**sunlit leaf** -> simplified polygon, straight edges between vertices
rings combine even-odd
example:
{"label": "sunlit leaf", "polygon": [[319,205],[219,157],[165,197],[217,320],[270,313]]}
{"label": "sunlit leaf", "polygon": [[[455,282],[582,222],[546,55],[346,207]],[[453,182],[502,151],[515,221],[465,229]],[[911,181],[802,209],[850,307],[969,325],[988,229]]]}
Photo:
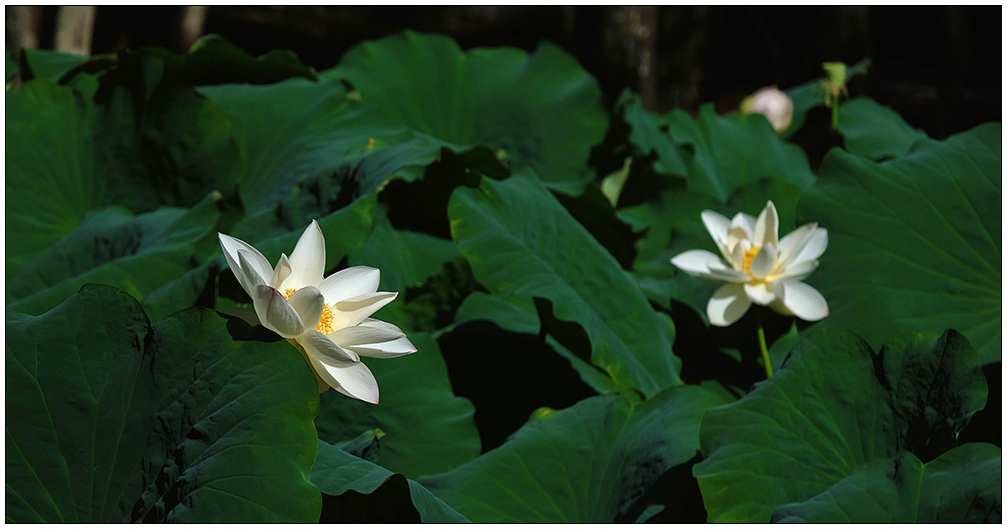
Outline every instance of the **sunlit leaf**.
{"label": "sunlit leaf", "polygon": [[590,149],[603,138],[607,123],[597,82],[568,54],[552,44],[542,43],[532,55],[515,48],[477,48],[464,53],[455,42],[445,36],[423,35],[407,31],[401,34],[365,43],[349,50],[337,67],[321,73],[323,79],[346,79],[358,90],[364,104],[380,110],[394,123],[402,124],[453,145],[486,144],[502,153],[514,170],[531,166],[551,187],[576,194],[589,176],[585,169]]}

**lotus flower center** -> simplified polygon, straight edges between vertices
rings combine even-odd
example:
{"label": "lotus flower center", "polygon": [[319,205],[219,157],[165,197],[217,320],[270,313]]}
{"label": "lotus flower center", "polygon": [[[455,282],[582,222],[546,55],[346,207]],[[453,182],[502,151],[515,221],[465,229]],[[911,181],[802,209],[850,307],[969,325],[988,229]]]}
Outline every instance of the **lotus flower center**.
{"label": "lotus flower center", "polygon": [[754,259],[758,253],[761,249],[761,246],[754,246],[743,254],[743,258],[742,267],[742,271],[746,274],[751,274],[750,271],[751,264]]}
{"label": "lotus flower center", "polygon": [[[334,325],[334,316],[331,308],[329,304],[324,304],[322,313],[316,331],[324,335],[332,334],[335,330]],[[289,288],[284,291],[283,296],[287,299],[299,289],[293,288]]]}

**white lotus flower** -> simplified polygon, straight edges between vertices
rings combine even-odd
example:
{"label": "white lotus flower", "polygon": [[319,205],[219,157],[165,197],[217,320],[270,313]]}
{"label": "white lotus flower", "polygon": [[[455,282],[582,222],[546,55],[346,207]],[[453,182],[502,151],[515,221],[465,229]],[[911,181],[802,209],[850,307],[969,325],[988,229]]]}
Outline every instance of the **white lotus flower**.
{"label": "white lotus flower", "polygon": [[769,201],[757,219],[741,212],[731,220],[715,212],[707,210],[700,216],[726,261],[706,250],[690,250],[675,256],[670,262],[690,275],[728,282],[714,293],[707,306],[709,321],[716,326],[728,326],[742,317],[753,302],[759,305],[768,306],[781,314],[794,315],[808,321],[820,320],[828,315],[828,307],[825,299],[817,290],[801,281],[814,271],[828,243],[827,231],[813,223],[805,224],[778,241],[778,217],[773,201]]}
{"label": "white lotus flower", "polygon": [[754,113],[759,113],[765,116],[778,134],[786,130],[792,121],[793,111],[793,102],[786,94],[775,86],[769,86],[758,90],[741,102],[740,109],[743,114]]}
{"label": "white lotus flower", "polygon": [[377,292],[380,276],[379,269],[361,266],[346,268],[324,279],[325,261],[324,236],[314,219],[299,239],[289,259],[282,253],[275,268],[255,248],[241,240],[218,233],[225,258],[240,284],[253,300],[256,316],[262,325],[294,343],[306,358],[318,379],[320,392],[331,387],[348,396],[376,404],[379,398],[378,386],[371,372],[360,360],[360,356],[387,358],[413,353],[417,350],[401,330],[394,325],[367,317],[397,297],[395,292]]}

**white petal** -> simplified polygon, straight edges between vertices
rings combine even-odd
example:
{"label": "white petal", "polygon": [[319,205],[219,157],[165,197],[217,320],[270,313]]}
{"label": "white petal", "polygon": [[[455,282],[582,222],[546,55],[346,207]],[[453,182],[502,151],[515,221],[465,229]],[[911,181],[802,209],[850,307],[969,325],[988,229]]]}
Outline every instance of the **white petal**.
{"label": "white petal", "polygon": [[291,268],[289,261],[286,254],[282,254],[274,270],[270,280],[269,285],[275,288],[279,289],[282,284],[290,274]]}
{"label": "white petal", "polygon": [[777,283],[781,284],[782,290],[780,298],[787,309],[799,318],[810,321],[820,320],[829,314],[827,303],[823,296],[811,286],[796,280],[787,280]]}
{"label": "white petal", "polygon": [[702,277],[719,281],[734,283],[743,283],[751,280],[750,276],[740,271],[721,266],[720,268],[713,268],[706,274],[700,276]]}
{"label": "white petal", "polygon": [[297,342],[302,346],[309,355],[318,359],[328,366],[344,368],[360,362],[359,356],[342,348],[326,336],[314,330],[309,330],[297,338]]}
{"label": "white petal", "polygon": [[266,284],[264,278],[260,275],[258,270],[256,270],[256,266],[252,265],[252,261],[254,261],[254,255],[243,249],[239,249],[237,252],[238,256],[239,268],[249,286],[254,289],[260,285]]}
{"label": "white petal", "polygon": [[354,398],[373,404],[377,404],[379,400],[379,392],[377,383],[369,369],[362,362],[346,367],[336,367],[320,361],[316,366],[319,374],[328,384],[341,393]]}
{"label": "white petal", "polygon": [[757,283],[748,283],[744,284],[744,290],[747,297],[756,304],[764,306],[769,304],[777,298],[777,294],[770,288],[770,284],[763,282]]}
{"label": "white petal", "polygon": [[740,239],[752,239],[755,232],[756,219],[752,216],[742,212],[738,212],[732,220],[732,231],[738,228],[744,231],[745,236]]}
{"label": "white petal", "polygon": [[821,256],[826,249],[828,242],[827,230],[823,228],[816,228],[808,237],[802,249],[798,251],[796,255],[789,263],[795,265],[808,261],[815,260]]}
{"label": "white petal", "polygon": [[247,279],[240,271],[239,255],[238,250],[245,250],[248,254],[247,258],[251,268],[255,269],[261,278],[270,278],[272,270],[267,259],[260,254],[255,248],[243,241],[218,232],[218,237],[220,241],[224,256],[230,268],[242,286],[251,297],[254,290],[254,285],[247,285]]}
{"label": "white petal", "polygon": [[297,313],[279,291],[267,285],[259,285],[252,296],[256,313],[259,319],[264,326],[285,338],[294,338],[304,333],[304,325]]}
{"label": "white petal", "polygon": [[307,286],[296,291],[288,298],[288,302],[297,313],[306,328],[310,329],[317,326],[324,309],[324,298],[318,288],[311,286]]}
{"label": "white petal", "polygon": [[750,273],[754,278],[761,279],[772,273],[776,266],[776,249],[775,245],[767,245],[762,247],[753,259],[750,265]]}
{"label": "white petal", "polygon": [[779,260],[782,267],[786,267],[803,247],[808,238],[814,231],[817,227],[817,223],[808,223],[798,228],[781,239],[778,246],[779,250]]}
{"label": "white petal", "polygon": [[346,327],[355,326],[375,312],[395,299],[398,293],[392,292],[375,292],[377,293],[366,294],[336,302],[333,307],[333,325],[336,330]]}
{"label": "white petal", "polygon": [[751,305],[751,301],[747,296],[742,284],[729,283],[717,290],[708,303],[707,312],[711,324],[718,326],[728,326],[742,317]]}
{"label": "white petal", "polygon": [[725,258],[729,258],[730,251],[727,247],[728,239],[728,233],[731,224],[729,219],[719,213],[709,210],[704,210],[701,214],[701,218],[706,228],[718,246]]}
{"label": "white petal", "polygon": [[372,319],[367,319],[359,325],[341,329],[327,336],[329,338],[345,349],[353,351],[362,356],[385,358],[396,357],[415,352],[416,348],[399,328],[389,323]]}
{"label": "white petal", "polygon": [[778,218],[777,211],[771,199],[761,213],[755,224],[753,238],[753,244],[756,246],[765,247],[770,243],[775,247],[778,243]]}
{"label": "white petal", "polygon": [[671,259],[671,263],[688,274],[695,275],[701,275],[709,272],[712,264],[720,264],[720,258],[711,252],[704,250],[697,249],[684,252],[677,255]]}
{"label": "white petal", "polygon": [[297,288],[310,285],[315,286],[321,284],[325,266],[325,249],[324,238],[316,221],[313,220],[299,239],[289,259],[291,272],[283,286]]}
{"label": "white petal", "polygon": [[739,244],[734,246],[730,259],[731,264],[735,270],[740,271],[743,269],[744,255],[747,250],[747,241],[739,241]]}
{"label": "white petal", "polygon": [[774,280],[789,278],[793,278],[799,280],[806,277],[817,268],[819,264],[818,260],[811,260],[792,265],[781,272],[777,273],[773,277]]}
{"label": "white petal", "polygon": [[380,282],[380,269],[364,266],[354,266],[339,271],[326,278],[319,284],[319,288],[330,303],[334,303],[351,298],[376,292]]}
{"label": "white petal", "polygon": [[727,268],[720,258],[711,252],[704,250],[691,250],[682,253],[672,258],[671,263],[690,275],[722,281],[729,281],[742,282],[748,279],[747,275],[738,271]]}

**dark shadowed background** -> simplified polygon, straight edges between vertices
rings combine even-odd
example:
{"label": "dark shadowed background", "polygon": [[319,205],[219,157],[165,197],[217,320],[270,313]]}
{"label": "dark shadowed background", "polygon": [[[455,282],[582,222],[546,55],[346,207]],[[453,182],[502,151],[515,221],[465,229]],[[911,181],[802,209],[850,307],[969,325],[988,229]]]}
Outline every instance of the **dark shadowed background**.
{"label": "dark shadowed background", "polygon": [[572,53],[600,82],[609,108],[625,86],[640,94],[647,109],[663,113],[676,106],[694,113],[702,102],[714,101],[719,111],[732,110],[744,96],[762,86],[775,84],[784,89],[821,76],[822,61],[841,61],[851,64],[869,56],[874,65],[865,81],[853,87],[856,95],[866,95],[897,110],[909,123],[937,139],[1001,117],[1001,10],[996,6],[891,7],[838,6],[834,7],[674,6],[438,6],[348,7],[292,6],[131,7],[113,6],[64,8],[46,7],[6,7],[8,51],[24,46],[99,54],[154,44],[183,53],[199,35],[217,32],[254,55],[278,48],[293,50],[303,61],[319,70],[335,65],[347,50],[363,40],[375,39],[407,29],[451,35],[463,48],[509,45],[532,51],[541,40],[550,40]]}

